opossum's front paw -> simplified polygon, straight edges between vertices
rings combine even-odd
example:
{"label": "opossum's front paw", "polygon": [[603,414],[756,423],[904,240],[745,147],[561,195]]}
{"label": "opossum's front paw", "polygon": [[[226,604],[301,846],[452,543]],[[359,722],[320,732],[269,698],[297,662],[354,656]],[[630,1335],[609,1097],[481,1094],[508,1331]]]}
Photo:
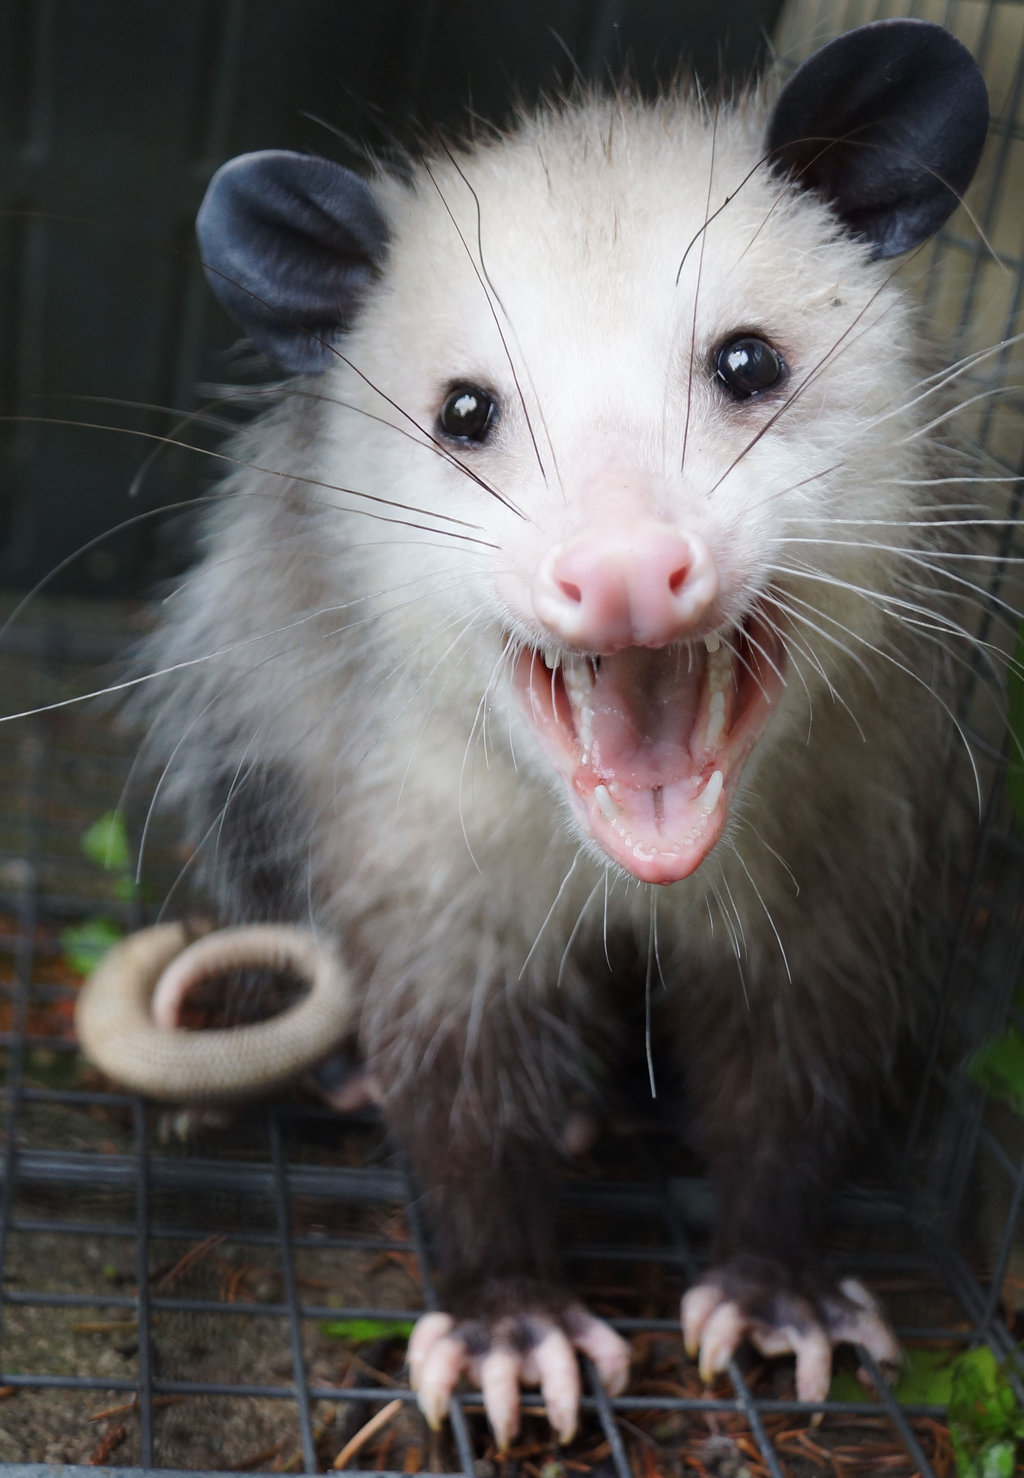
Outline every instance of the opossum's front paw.
{"label": "opossum's front paw", "polygon": [[438,1312],[420,1317],[410,1338],[408,1357],[411,1383],[428,1423],[436,1431],[448,1410],[451,1397],[463,1373],[481,1390],[485,1411],[500,1452],[505,1450],[519,1429],[520,1387],[539,1385],[549,1421],[560,1444],[568,1443],[575,1434],[579,1414],[580,1380],[577,1351],[590,1357],[609,1396],[619,1394],[626,1386],[629,1370],[629,1347],[610,1326],[590,1314],[581,1304],[570,1304],[556,1314],[547,1310],[509,1312],[490,1318],[470,1318],[457,1321],[450,1315]]}
{"label": "opossum's front paw", "polygon": [[747,1338],[765,1356],[795,1354],[797,1399],[813,1402],[824,1400],[830,1386],[833,1347],[844,1342],[862,1346],[888,1374],[896,1372],[901,1358],[900,1347],[876,1300],[858,1281],[848,1278],[835,1285],[816,1275],[800,1279],[769,1258],[739,1256],[711,1270],[683,1296],[682,1307],[683,1340],[692,1359],[699,1354],[699,1372],[706,1382],[722,1371],[742,1341]]}

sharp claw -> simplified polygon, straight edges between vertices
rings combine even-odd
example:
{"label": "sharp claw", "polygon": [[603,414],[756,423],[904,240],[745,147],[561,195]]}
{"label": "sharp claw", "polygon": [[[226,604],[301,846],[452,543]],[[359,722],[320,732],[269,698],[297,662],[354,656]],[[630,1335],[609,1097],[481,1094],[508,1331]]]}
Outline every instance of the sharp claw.
{"label": "sharp claw", "polygon": [[450,1393],[446,1393],[440,1388],[435,1389],[421,1389],[417,1396],[417,1404],[431,1431],[436,1433],[440,1431],[443,1421],[448,1412],[450,1400]]}
{"label": "sharp claw", "polygon": [[898,1371],[902,1363],[902,1353],[897,1340],[873,1296],[855,1279],[846,1279],[840,1285],[840,1290],[861,1312],[854,1316],[838,1320],[835,1327],[835,1339],[862,1345],[885,1371]]}
{"label": "sharp claw", "polygon": [[875,1298],[856,1280],[844,1280],[833,1295],[810,1295],[765,1284],[765,1291],[777,1296],[776,1313],[786,1310],[777,1323],[769,1323],[747,1312],[746,1297],[729,1297],[727,1292],[730,1270],[727,1264],[720,1279],[712,1275],[685,1294],[681,1312],[684,1337],[688,1353],[698,1350],[700,1375],[707,1383],[722,1371],[744,1336],[767,1358],[790,1353],[796,1355],[796,1386],[798,1399],[816,1405],[826,1400],[832,1376],[832,1349],[839,1343],[859,1344],[886,1371],[899,1371],[901,1350]]}
{"label": "sharp claw", "polygon": [[829,1337],[821,1327],[814,1327],[804,1333],[792,1328],[787,1330],[790,1345],[796,1356],[796,1390],[799,1401],[818,1402],[826,1399],[831,1381],[832,1359],[832,1347]]}
{"label": "sharp claw", "polygon": [[440,1312],[433,1312],[421,1316],[417,1321],[410,1336],[407,1351],[407,1359],[410,1375],[410,1387],[416,1392],[420,1387],[424,1364],[432,1348],[451,1332],[454,1322],[451,1316]]}
{"label": "sharp claw", "polygon": [[564,1445],[571,1441],[577,1428],[580,1396],[580,1379],[579,1366],[572,1344],[560,1329],[555,1328],[542,1340],[533,1353],[533,1360],[549,1420],[559,1442]]}
{"label": "sharp claw", "polygon": [[520,1358],[508,1349],[496,1349],[484,1357],[479,1366],[478,1379],[483,1398],[484,1407],[499,1453],[505,1453],[519,1429],[519,1396]]}
{"label": "sharp claw", "polygon": [[700,1344],[699,1374],[706,1383],[710,1383],[725,1367],[745,1335],[747,1322],[736,1302],[727,1302],[718,1304],[705,1323]]}
{"label": "sharp claw", "polygon": [[609,1396],[618,1396],[628,1384],[630,1364],[630,1346],[611,1327],[580,1307],[572,1310],[566,1320],[566,1325],[574,1345],[593,1362],[602,1385]]}
{"label": "sharp claw", "polygon": [[449,1409],[451,1396],[458,1382],[465,1363],[466,1353],[464,1344],[456,1338],[446,1336],[435,1341],[419,1369],[418,1392],[418,1404],[431,1429],[437,1432]]}
{"label": "sharp claw", "polygon": [[701,1345],[704,1328],[708,1320],[721,1300],[721,1293],[715,1285],[708,1283],[700,1283],[687,1291],[682,1300],[681,1315],[686,1353],[692,1360],[697,1357]]}
{"label": "sharp claw", "polygon": [[455,1389],[463,1372],[481,1389],[484,1409],[500,1454],[506,1451],[519,1430],[520,1387],[539,1384],[552,1431],[563,1446],[572,1440],[578,1427],[581,1383],[577,1349],[593,1360],[606,1391],[615,1396],[625,1387],[629,1370],[629,1347],[616,1332],[577,1304],[566,1310],[560,1321],[551,1315],[533,1314],[508,1317],[485,1329],[481,1351],[481,1321],[471,1321],[464,1327],[447,1314],[431,1313],[420,1317],[410,1338],[408,1353],[410,1383],[417,1396],[419,1407],[431,1428],[437,1430],[447,1413]]}

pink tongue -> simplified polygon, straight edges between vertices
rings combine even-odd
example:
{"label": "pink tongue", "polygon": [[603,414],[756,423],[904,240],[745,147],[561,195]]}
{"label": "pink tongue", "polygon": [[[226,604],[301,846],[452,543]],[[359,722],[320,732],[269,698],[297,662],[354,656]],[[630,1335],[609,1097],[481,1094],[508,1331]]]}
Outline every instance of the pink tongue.
{"label": "pink tongue", "polygon": [[705,655],[690,648],[667,651],[633,648],[602,658],[589,701],[593,711],[591,760],[594,771],[605,780],[614,780],[634,790],[670,785],[694,771],[688,744],[698,715]]}

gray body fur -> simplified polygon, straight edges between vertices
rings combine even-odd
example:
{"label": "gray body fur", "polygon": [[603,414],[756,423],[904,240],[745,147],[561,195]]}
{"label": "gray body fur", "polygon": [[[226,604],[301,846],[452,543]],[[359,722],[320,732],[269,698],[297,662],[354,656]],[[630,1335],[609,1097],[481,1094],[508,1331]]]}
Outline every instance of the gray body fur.
{"label": "gray body fur", "polygon": [[[166,606],[147,651],[144,711],[164,805],[181,816],[226,921],[273,917],[309,923],[338,947],[354,974],[360,1044],[433,1204],[455,1314],[527,1304],[558,1283],[535,1170],[537,1144],[555,1145],[573,1088],[614,1079],[619,1010],[640,1034],[645,990],[658,1018],[654,1079],[667,1090],[681,1079],[721,1197],[720,1259],[739,1254],[780,1261],[803,1291],[820,1197],[841,1143],[886,1075],[901,1028],[928,987],[929,919],[940,914],[939,865],[951,724],[942,559],[961,531],[943,529],[942,450],[920,429],[936,415],[935,395],[922,393],[919,336],[892,269],[838,229],[827,206],[754,166],[764,117],[756,100],[714,118],[678,99],[650,109],[614,100],[553,112],[462,156],[373,184],[391,236],[385,266],[331,369],[283,387],[280,400],[232,448],[239,461],[205,527],[203,559]],[[700,530],[722,582],[706,629],[730,632],[767,593],[786,635],[785,687],[732,796],[726,834],[692,876],[658,889],[626,875],[585,836],[510,690],[510,653],[540,638],[523,593],[543,548],[621,497],[625,485],[660,517]],[[792,368],[791,402],[723,403],[706,370],[708,346],[739,328],[766,332]],[[447,454],[431,438],[444,387],[463,380],[498,387],[504,414],[495,443]],[[731,202],[685,251],[726,195]]]}

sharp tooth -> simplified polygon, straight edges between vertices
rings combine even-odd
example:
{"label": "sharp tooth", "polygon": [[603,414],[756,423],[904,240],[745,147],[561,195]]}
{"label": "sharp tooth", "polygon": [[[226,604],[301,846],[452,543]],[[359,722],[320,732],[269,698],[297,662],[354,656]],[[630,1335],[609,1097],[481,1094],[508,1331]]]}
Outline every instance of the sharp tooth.
{"label": "sharp tooth", "polygon": [[572,699],[578,705],[585,703],[594,684],[594,679],[588,660],[567,659],[563,665],[564,681]]}
{"label": "sharp tooth", "polygon": [[594,714],[589,700],[595,683],[589,660],[571,657],[563,662],[562,669],[565,688],[574,711],[577,733],[584,762],[588,762],[593,738]]}
{"label": "sharp tooth", "polygon": [[608,789],[604,785],[598,784],[594,790],[594,797],[599,809],[607,821],[614,821],[618,819],[619,813],[614,801]]}
{"label": "sharp tooth", "polygon": [[553,647],[546,646],[542,650],[543,659],[547,667],[553,671],[557,669],[561,661],[561,655],[558,650]]}
{"label": "sharp tooth", "polygon": [[712,813],[722,793],[725,778],[720,770],[715,770],[712,774],[703,790],[696,799],[696,807],[701,816],[708,817]]}
{"label": "sharp tooth", "polygon": [[707,663],[706,680],[709,691],[725,693],[731,684],[732,678],[732,660],[730,652],[720,644],[710,655]]}
{"label": "sharp tooth", "polygon": [[717,652],[721,644],[721,639],[717,632],[712,632],[704,638],[706,649],[709,654],[713,654]]}
{"label": "sharp tooth", "polygon": [[711,693],[703,742],[706,750],[714,750],[722,736],[725,724],[726,709],[725,694],[719,690],[715,690]]}
{"label": "sharp tooth", "polygon": [[590,752],[593,738],[594,713],[592,708],[585,703],[578,711],[577,729],[584,763],[589,761]]}

